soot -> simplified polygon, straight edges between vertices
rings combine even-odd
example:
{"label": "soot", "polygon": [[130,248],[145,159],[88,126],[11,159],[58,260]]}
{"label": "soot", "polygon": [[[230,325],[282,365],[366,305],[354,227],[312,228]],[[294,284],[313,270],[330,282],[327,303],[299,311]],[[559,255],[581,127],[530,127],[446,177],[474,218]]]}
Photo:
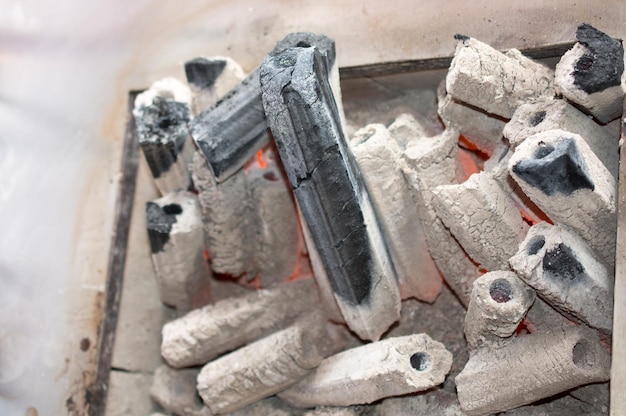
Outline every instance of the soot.
{"label": "soot", "polygon": [[578,260],[572,249],[568,246],[562,243],[561,243],[553,249],[546,251],[545,255],[544,255],[542,267],[547,276],[553,279],[571,283],[582,280],[587,275],[584,267]]}
{"label": "soot", "polygon": [[617,86],[621,84],[621,76],[624,70],[624,52],[621,40],[612,38],[588,24],[581,24],[577,31],[577,39],[582,45],[586,46],[590,53],[586,53],[576,62],[573,74],[574,78],[574,84],[584,91],[589,94],[602,91],[613,86]]}
{"label": "soot", "polygon": [[574,140],[569,137],[560,141],[554,146],[543,144],[538,148],[532,158],[522,160],[513,166],[513,171],[526,182],[550,196],[557,194],[570,195],[577,190],[586,189],[594,190],[594,184],[586,171],[584,164]]}
{"label": "soot", "polygon": [[171,204],[161,207],[157,204],[153,202],[146,202],[146,214],[148,234],[152,253],[155,254],[162,251],[164,246],[169,240],[172,227],[177,221],[177,215],[182,214],[182,207],[177,204]]}

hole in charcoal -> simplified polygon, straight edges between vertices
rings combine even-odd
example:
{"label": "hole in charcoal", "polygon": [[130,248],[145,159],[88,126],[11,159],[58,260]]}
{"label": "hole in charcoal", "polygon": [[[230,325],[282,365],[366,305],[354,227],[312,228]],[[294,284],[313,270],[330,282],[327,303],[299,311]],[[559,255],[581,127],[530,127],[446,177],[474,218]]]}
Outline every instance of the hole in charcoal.
{"label": "hole in charcoal", "polygon": [[307,48],[312,46],[307,42],[301,41],[296,44],[296,47]]}
{"label": "hole in charcoal", "polygon": [[90,347],[90,340],[87,338],[83,338],[80,342],[80,347],[81,351],[87,351]]}
{"label": "hole in charcoal", "polygon": [[414,354],[410,358],[410,362],[412,367],[418,371],[423,371],[429,369],[431,365],[431,360],[429,355],[423,352],[419,352]]}
{"label": "hole in charcoal", "polygon": [[527,254],[530,255],[534,255],[538,253],[541,248],[545,245],[545,238],[542,236],[535,236],[529,243],[527,247]]}
{"label": "hole in charcoal", "polygon": [[574,346],[572,352],[572,359],[574,364],[578,367],[582,369],[591,369],[595,364],[595,355],[592,349],[586,340],[580,339]]}
{"label": "hole in charcoal", "polygon": [[542,110],[535,113],[533,115],[529,120],[529,126],[534,127],[538,125],[545,120],[546,113],[547,112]]}
{"label": "hole in charcoal", "polygon": [[505,303],[512,299],[513,291],[509,282],[503,279],[499,279],[491,283],[489,292],[491,297],[495,302],[500,303]]}
{"label": "hole in charcoal", "polygon": [[271,171],[263,174],[263,178],[269,181],[278,181],[278,178],[275,172]]}
{"label": "hole in charcoal", "polygon": [[183,212],[182,207],[178,204],[169,204],[162,207],[163,211],[163,212],[168,215],[178,215],[182,213]]}
{"label": "hole in charcoal", "polygon": [[545,143],[545,142],[541,141],[539,142],[539,146],[535,151],[535,152],[533,156],[535,159],[540,159],[544,158],[553,152],[556,149],[551,145]]}
{"label": "hole in charcoal", "polygon": [[579,70],[589,70],[593,66],[594,60],[592,56],[586,54],[580,58],[577,62],[576,65],[576,69]]}

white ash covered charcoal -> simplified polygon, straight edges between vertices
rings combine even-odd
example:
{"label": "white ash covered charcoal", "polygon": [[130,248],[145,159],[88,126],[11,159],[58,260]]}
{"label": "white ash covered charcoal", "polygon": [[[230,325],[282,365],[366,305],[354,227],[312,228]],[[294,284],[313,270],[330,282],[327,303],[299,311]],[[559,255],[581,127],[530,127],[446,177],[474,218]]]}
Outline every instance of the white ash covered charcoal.
{"label": "white ash covered charcoal", "polygon": [[506,124],[506,120],[501,117],[486,113],[477,108],[456,100],[445,91],[445,83],[442,83],[438,90],[438,114],[447,128],[453,128],[459,130],[460,134],[467,138],[470,141],[481,151],[487,154],[493,154],[498,147],[503,144],[503,130]]}
{"label": "white ash covered charcoal", "polygon": [[190,90],[186,85],[174,78],[166,78],[156,82],[147,90],[137,96],[134,104],[133,115],[135,116],[140,145],[158,189],[162,195],[179,190],[187,190],[191,184],[189,172],[187,166],[191,159],[194,149],[187,125],[191,117],[189,108],[191,97]]}
{"label": "white ash covered charcoal", "polygon": [[509,172],[525,193],[552,221],[565,224],[573,228],[602,258],[611,270],[615,261],[616,217],[616,180],[595,155],[581,136],[560,130],[549,130],[528,137],[515,151],[509,162]]}
{"label": "white ash covered charcoal", "polygon": [[432,202],[433,194],[432,190],[437,186],[458,183],[459,176],[457,172],[458,166],[457,145],[459,134],[455,129],[447,129],[440,135],[432,137],[426,137],[418,138],[408,145],[403,154],[404,165],[403,170],[406,179],[411,184],[418,210],[418,214],[422,222],[430,252],[438,268],[449,285],[464,305],[468,305],[473,283],[482,273],[467,255],[463,249],[446,228],[436,214],[435,208]]}
{"label": "white ash covered charcoal", "polygon": [[288,327],[210,362],[203,367],[197,379],[198,392],[204,402],[214,414],[221,414],[240,409],[263,398],[271,396],[291,386],[310,373],[324,358],[324,348],[319,345],[324,339],[324,324],[319,314],[312,314]]}
{"label": "white ash covered charcoal", "polygon": [[293,199],[283,174],[272,153],[267,153],[262,162],[264,166],[253,165],[249,170],[247,178],[250,200],[253,207],[255,218],[250,225],[256,229],[254,236],[254,253],[255,267],[262,287],[267,288],[284,281],[294,274],[298,260],[300,245],[299,228],[297,214]]}
{"label": "white ash covered charcoal", "polygon": [[186,62],[184,66],[187,81],[190,87],[192,94],[191,112],[195,116],[215,105],[219,99],[223,97],[233,88],[245,78],[245,73],[238,63],[228,57],[221,57],[198,57]]}
{"label": "white ash covered charcoal", "polygon": [[510,119],[518,106],[522,103],[553,95],[553,73],[549,68],[524,56],[517,49],[512,49],[505,53],[501,53],[490,46],[475,39],[461,35],[455,35],[458,42],[457,47],[446,78],[446,89],[448,94],[456,100],[460,101],[506,119]]}
{"label": "white ash covered charcoal", "polygon": [[527,331],[531,333],[538,332],[551,332],[559,328],[565,328],[576,324],[564,316],[539,297],[536,297],[535,301],[528,311],[524,321]]}
{"label": "white ash covered charcoal", "polygon": [[207,246],[211,259],[211,268],[215,273],[230,275],[236,277],[243,275],[250,280],[254,278],[256,269],[254,263],[254,232],[255,228],[252,223],[254,219],[254,212],[248,197],[247,178],[242,169],[221,183],[217,182],[211,172],[204,157],[198,152],[193,155],[192,170],[192,175],[202,210]]}
{"label": "white ash covered charcoal", "polygon": [[573,47],[563,55],[555,70],[555,76],[556,92],[563,95],[567,99],[583,108],[602,123],[606,123],[622,115],[622,106],[624,94],[624,50],[621,40],[612,38],[606,34],[585,23],[579,26],[576,34],[577,42]]}
{"label": "white ash covered charcoal", "polygon": [[282,284],[271,289],[257,291],[241,297],[228,299],[194,310],[183,316],[164,325],[162,332],[161,354],[170,366],[178,368],[204,364],[215,357],[275,332],[293,323],[299,315],[311,312],[317,300],[315,285],[312,279],[301,279],[296,281]]}
{"label": "white ash covered charcoal", "polygon": [[[269,137],[266,133],[267,123],[261,97],[261,92],[259,82],[259,68],[257,68],[215,105],[197,116],[190,124],[190,131],[196,144],[206,159],[209,167],[216,181],[222,182],[239,170],[254,154],[269,142]],[[329,72],[335,67],[335,46],[333,40],[325,36],[302,32],[289,34],[275,46],[274,53],[299,45],[317,46],[326,62]]]}
{"label": "white ash covered charcoal", "polygon": [[485,269],[492,271],[508,269],[508,259],[517,252],[518,246],[523,241],[529,226],[522,218],[520,212],[512,199],[508,196],[489,172],[481,172],[472,176],[462,184],[437,186],[433,191],[434,196],[432,201],[439,217],[452,233],[470,257]]}
{"label": "white ash covered charcoal", "polygon": [[535,300],[535,291],[523,282],[514,272],[506,271],[496,271],[487,273],[474,282],[474,287],[465,319],[464,330],[469,348],[474,349],[482,347],[498,347],[514,341],[514,335],[520,323]]}
{"label": "white ash covered charcoal", "polygon": [[512,118],[507,124],[504,130],[504,134],[512,147],[516,147],[528,137],[534,134],[548,130],[559,129],[577,134],[584,138],[591,149],[609,171],[617,178],[619,156],[618,147],[619,136],[612,134],[605,128],[564,100],[550,98],[540,102],[523,104],[516,110]]}
{"label": "white ash covered charcoal", "polygon": [[442,343],[432,340],[427,334],[416,334],[407,336],[387,339],[344,351],[324,359],[314,371],[292,387],[280,393],[279,397],[296,407],[341,406],[370,403],[383,398],[423,391],[442,384],[452,365],[452,354],[446,350]]}
{"label": "white ash covered charcoal", "polygon": [[329,82],[325,59],[315,48],[300,47],[289,49],[281,53],[268,55],[261,68],[261,83],[263,103],[276,144],[310,236],[318,253],[340,309],[349,327],[363,339],[376,340],[400,317],[400,296],[392,263],[371,201],[345,137],[340,117]]}
{"label": "white ash covered charcoal", "polygon": [[357,410],[352,407],[339,407],[321,406],[303,413],[303,416],[359,416],[363,413]]}
{"label": "white ash covered charcoal", "polygon": [[407,146],[413,141],[418,138],[431,136],[428,133],[429,128],[425,124],[425,122],[420,122],[411,113],[402,113],[395,117],[388,127],[388,130],[392,137],[396,142],[402,151],[406,150]]}
{"label": "white ash covered charcoal", "polygon": [[167,366],[163,365],[154,372],[152,385],[150,391],[150,395],[153,400],[167,412],[182,416],[211,416],[211,412],[209,408],[204,405],[197,394],[196,385],[196,380],[200,370],[198,369],[173,369]]}
{"label": "white ash covered charcoal", "polygon": [[509,174],[508,163],[514,152],[506,145],[499,148],[490,158],[484,162],[483,170],[490,173],[504,191],[513,201],[519,210],[523,218],[532,224],[549,219],[522,190],[515,180]]}
{"label": "white ash covered charcoal", "polygon": [[520,336],[513,342],[500,348],[483,348],[476,350],[469,360],[464,369],[456,378],[457,392],[462,409],[469,415],[484,415],[501,412],[540,400],[585,384],[600,382],[609,380],[610,364],[610,354],[605,350],[595,332],[586,328],[573,326],[547,333],[539,333]]}
{"label": "white ash covered charcoal", "polygon": [[442,281],[435,264],[430,255],[414,199],[400,167],[402,150],[383,124],[371,124],[356,132],[350,144],[366,186],[372,200],[389,248],[394,267],[399,280],[402,298],[414,297],[425,302],[433,302],[441,291]]}
{"label": "white ash covered charcoal", "polygon": [[531,228],[525,241],[520,245],[518,253],[510,259],[511,266],[527,284],[536,289],[539,295],[556,308],[583,321],[593,327],[608,332],[612,331],[613,305],[613,275],[588,245],[568,227],[558,224],[538,223]]}
{"label": "white ash covered charcoal", "polygon": [[423,394],[416,394],[399,397],[394,397],[385,399],[379,404],[375,405],[375,412],[376,416],[401,416],[405,415],[418,416],[466,416],[460,407],[455,393],[449,392],[443,389],[433,389]]}
{"label": "white ash covered charcoal", "polygon": [[155,268],[161,300],[165,304],[184,312],[207,303],[210,297],[211,273],[204,255],[205,244],[200,205],[196,195],[186,191],[173,192],[153,201],[146,203],[147,226],[153,261]]}

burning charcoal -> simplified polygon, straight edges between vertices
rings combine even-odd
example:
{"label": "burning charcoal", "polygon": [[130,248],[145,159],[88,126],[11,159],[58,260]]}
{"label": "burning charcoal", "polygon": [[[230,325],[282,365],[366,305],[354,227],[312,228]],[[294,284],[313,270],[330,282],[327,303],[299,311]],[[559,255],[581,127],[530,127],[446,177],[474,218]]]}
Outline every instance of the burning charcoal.
{"label": "burning charcoal", "polygon": [[185,73],[193,95],[191,107],[192,114],[195,116],[215,105],[217,101],[244,79],[245,75],[241,67],[233,59],[226,57],[213,57],[211,58],[199,57],[185,63]]}
{"label": "burning charcoal", "polygon": [[438,113],[446,127],[456,129],[478,147],[482,151],[488,154],[492,154],[496,148],[503,143],[502,134],[506,121],[499,117],[484,112],[456,100],[445,91],[445,86],[443,83],[438,92],[439,93],[438,104]]}
{"label": "burning charcoal", "polygon": [[523,56],[518,50],[512,49],[504,54],[477,40],[466,36],[456,35],[455,38],[459,41],[446,78],[446,89],[449,95],[454,99],[507,119],[511,118],[516,108],[522,103],[553,95],[553,75],[551,70],[541,64]]}
{"label": "burning charcoal", "polygon": [[433,302],[441,290],[441,278],[428,249],[416,206],[400,167],[401,150],[386,128],[380,124],[372,124],[356,132],[351,142],[351,146],[368,191],[372,199],[388,245],[395,270],[399,279],[401,291],[403,298],[414,297],[425,302]]}
{"label": "burning charcoal", "polygon": [[624,88],[622,77],[624,70],[624,52],[622,41],[611,37],[587,24],[583,24],[578,27],[576,35],[578,41],[573,48],[565,53],[556,67],[555,74],[556,91],[572,102],[582,107],[602,123],[606,123],[620,116],[622,112],[622,105],[624,94]]}
{"label": "burning charcoal", "polygon": [[250,279],[254,278],[255,273],[254,258],[254,228],[251,223],[254,219],[254,212],[248,199],[247,180],[244,172],[240,171],[221,183],[216,182],[208,167],[205,159],[197,151],[193,158],[192,178],[199,193],[199,199],[202,210],[208,249],[211,256],[211,268],[216,273],[236,276],[245,275]]}
{"label": "burning charcoal", "polygon": [[337,406],[370,403],[385,397],[401,395],[426,390],[442,383],[452,364],[452,354],[445,349],[444,345],[423,334],[416,334],[407,336],[387,339],[344,351],[323,360],[315,370],[292,387],[279,394],[280,398],[297,407],[311,407],[323,405]]}
{"label": "burning charcoal", "polygon": [[325,62],[315,48],[292,48],[281,53],[268,55],[261,68],[261,81],[263,103],[272,132],[304,220],[334,292],[336,300],[349,327],[363,339],[376,340],[400,317],[400,297],[386,246],[369,196],[358,174],[356,164],[344,137],[340,118],[327,77]]}
{"label": "burning charcoal", "polygon": [[558,224],[539,223],[531,228],[526,239],[520,246],[518,253],[510,259],[511,265],[524,281],[537,290],[539,295],[556,308],[585,322],[593,327],[610,332],[612,328],[613,306],[613,277],[602,262],[597,260],[597,256],[581,238],[565,226]]}
{"label": "burning charcoal", "polygon": [[433,190],[433,203],[439,217],[452,233],[471,258],[484,268],[492,271],[508,269],[508,259],[517,252],[517,248],[524,238],[528,228],[514,203],[499,185],[489,172],[481,172],[472,176],[462,184],[454,185],[442,185]]}
{"label": "burning charcoal", "polygon": [[474,349],[486,346],[495,347],[501,346],[512,341],[512,337],[526,313],[535,300],[535,291],[520,280],[514,272],[506,271],[496,271],[487,273],[474,282],[474,287],[465,319],[464,330],[469,348]]}
{"label": "burning charcoal", "polygon": [[473,281],[482,274],[436,215],[435,209],[432,203],[433,196],[432,189],[437,186],[458,183],[458,176],[456,172],[458,165],[457,148],[458,132],[452,129],[448,129],[438,136],[418,139],[409,144],[403,155],[405,165],[403,169],[406,179],[412,186],[415,199],[417,203],[418,213],[423,225],[430,252],[438,268],[447,282],[465,306],[467,306],[472,288]]}
{"label": "burning charcoal", "polygon": [[549,99],[542,102],[522,104],[516,111],[504,130],[504,134],[508,140],[511,146],[515,147],[528,137],[534,134],[548,130],[559,129],[581,135],[598,158],[602,161],[605,167],[617,178],[619,153],[618,148],[618,137],[614,137],[604,128],[564,100],[556,99]]}
{"label": "burning charcoal", "polygon": [[303,378],[323,360],[323,352],[317,346],[323,336],[323,325],[319,316],[311,316],[306,319],[213,361],[203,367],[197,379],[197,388],[202,399],[214,414],[231,412],[244,407],[261,399],[275,394],[289,387]]}
{"label": "burning charcoal", "polygon": [[519,337],[512,343],[498,349],[483,348],[476,350],[469,360],[464,369],[456,378],[458,396],[462,409],[469,415],[482,415],[501,412],[527,404],[585,384],[609,380],[610,364],[610,356],[592,330],[571,326],[567,328],[549,333],[530,334]]}
{"label": "burning charcoal", "polygon": [[256,240],[254,254],[256,266],[262,287],[266,288],[288,279],[295,271],[299,253],[298,219],[293,200],[280,168],[273,159],[265,158],[266,167],[253,167],[250,171],[247,178],[250,191],[250,199],[255,208],[257,231],[255,236]]}
{"label": "burning charcoal", "polygon": [[389,126],[388,130],[392,137],[396,142],[402,151],[406,150],[408,145],[417,138],[428,136],[427,132],[427,128],[424,124],[419,122],[414,116],[408,113],[400,113]]}
{"label": "burning charcoal", "polygon": [[158,189],[162,195],[175,191],[189,189],[190,179],[187,165],[193,155],[193,148],[187,127],[190,117],[189,103],[190,99],[190,92],[187,86],[173,78],[166,78],[155,83],[147,90],[136,97],[133,113],[136,120],[140,145]]}
{"label": "burning charcoal", "polygon": [[552,332],[556,329],[561,329],[573,325],[573,322],[568,319],[539,297],[536,298],[531,308],[529,309],[525,318],[525,324],[529,332]]}
{"label": "burning charcoal", "polygon": [[206,304],[210,295],[210,271],[204,255],[204,234],[202,225],[200,208],[197,198],[194,194],[184,191],[179,191],[153,201],[146,204],[147,227],[155,270],[162,302],[181,311],[186,311]]}
{"label": "burning charcoal", "polygon": [[316,301],[315,286],[311,280],[307,279],[284,284],[268,290],[259,290],[243,297],[227,299],[190,312],[186,315],[163,326],[161,352],[164,359],[173,367],[179,368],[203,364],[225,352],[229,351],[268,335],[293,323],[298,316],[310,310]]}
{"label": "burning charcoal", "polygon": [[[269,139],[266,133],[267,124],[263,107],[259,82],[259,69],[256,69],[234,88],[212,108],[198,115],[190,124],[191,133],[195,142],[208,162],[209,167],[217,183],[225,180],[237,171],[260,149],[267,144]],[[277,53],[290,47],[294,47],[298,45],[318,46],[330,70],[335,61],[335,50],[334,41],[322,35],[316,35],[309,33],[293,33],[278,43],[273,53]]]}
{"label": "burning charcoal", "polygon": [[560,130],[550,130],[532,135],[518,146],[509,162],[509,172],[522,189],[552,221],[562,223],[572,227],[601,257],[611,269],[615,260],[616,217],[615,199],[616,195],[616,180],[594,154],[584,140],[578,135]]}
{"label": "burning charcoal", "polygon": [[167,412],[182,416],[212,416],[208,407],[204,406],[197,394],[196,387],[196,379],[199,373],[198,369],[185,369],[177,370],[164,366],[160,366],[154,373],[152,386],[150,392],[151,398]]}
{"label": "burning charcoal", "polygon": [[547,217],[521,189],[509,174],[508,169],[508,163],[513,153],[508,146],[503,146],[496,151],[488,160],[484,162],[483,170],[489,173],[498,183],[502,189],[516,205],[520,212],[523,218],[533,223],[536,223],[547,219]]}

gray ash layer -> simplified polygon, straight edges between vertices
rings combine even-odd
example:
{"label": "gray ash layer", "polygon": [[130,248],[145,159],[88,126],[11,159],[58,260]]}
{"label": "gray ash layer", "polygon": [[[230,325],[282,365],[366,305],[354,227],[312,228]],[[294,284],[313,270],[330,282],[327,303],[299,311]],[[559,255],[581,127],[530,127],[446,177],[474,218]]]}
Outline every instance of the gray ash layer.
{"label": "gray ash layer", "polygon": [[179,154],[182,150],[188,137],[187,124],[191,118],[187,104],[156,96],[151,105],[142,108],[141,116],[136,119],[139,142],[154,178],[158,178],[169,170],[172,165],[176,163]]}
{"label": "gray ash layer", "polygon": [[177,215],[182,214],[182,207],[177,204],[172,204],[162,207],[153,202],[146,202],[146,211],[147,229],[152,253],[155,254],[162,251],[164,246],[169,240],[171,231],[173,226],[177,221]]}
{"label": "gray ash layer", "polygon": [[293,48],[278,54],[269,55],[261,68],[261,81],[264,103],[268,118],[279,152],[300,207],[328,275],[330,283],[335,293],[347,302],[356,305],[367,303],[371,295],[373,279],[376,274],[373,266],[372,251],[360,202],[360,191],[364,184],[355,184],[355,163],[351,153],[340,151],[347,146],[340,128],[339,114],[328,81],[325,60],[314,48]]}
{"label": "gray ash layer", "polygon": [[584,267],[578,260],[572,249],[568,246],[562,243],[561,242],[558,246],[545,252],[542,264],[543,269],[547,276],[553,279],[568,283],[579,282],[586,278],[586,272]]}
{"label": "gray ash layer", "polygon": [[205,89],[214,85],[216,80],[221,74],[226,66],[226,60],[222,59],[210,59],[199,57],[186,62],[184,66],[187,82],[199,89]]}
{"label": "gray ash layer", "polygon": [[602,91],[610,87],[620,85],[621,81],[621,77],[624,70],[624,52],[622,41],[617,39],[612,38],[588,24],[581,24],[578,29],[576,34],[578,42],[588,48],[591,53],[585,53],[576,63],[574,71],[574,83],[582,90],[589,94]]}
{"label": "gray ash layer", "polygon": [[538,148],[532,158],[522,160],[513,166],[513,171],[529,184],[539,189],[548,196],[557,194],[570,195],[577,190],[584,189],[594,190],[594,183],[588,174],[573,138],[563,138],[554,146],[546,144]]}

